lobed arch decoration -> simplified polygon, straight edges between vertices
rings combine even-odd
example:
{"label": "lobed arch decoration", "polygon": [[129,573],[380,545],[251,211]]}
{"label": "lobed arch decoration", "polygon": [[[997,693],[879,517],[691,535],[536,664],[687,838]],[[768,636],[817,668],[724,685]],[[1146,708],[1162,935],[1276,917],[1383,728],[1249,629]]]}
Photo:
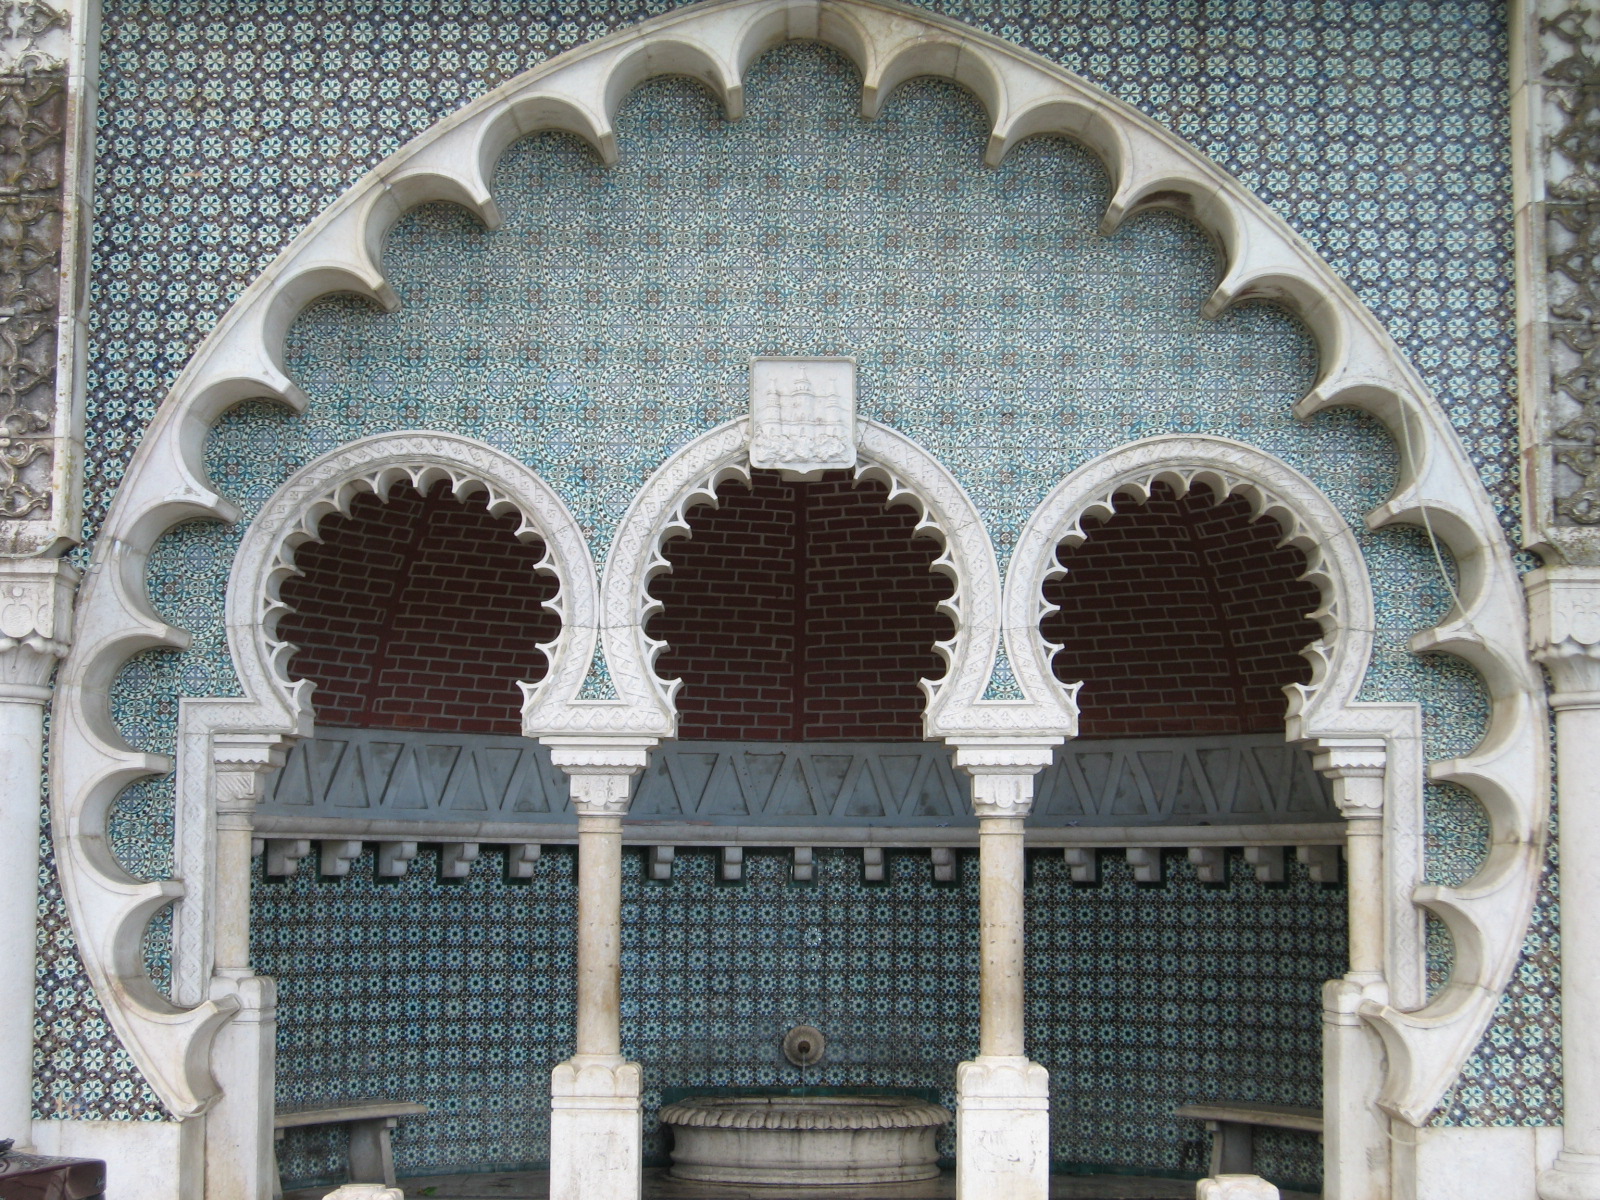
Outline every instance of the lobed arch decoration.
{"label": "lobed arch decoration", "polygon": [[[856,476],[886,485],[889,505],[909,504],[920,512],[915,534],[934,537],[944,549],[930,568],[950,578],[955,590],[938,608],[954,624],[953,636],[934,645],[949,669],[941,679],[920,681],[926,698],[923,730],[928,739],[1009,735],[1057,737],[1074,732],[1077,717],[1071,693],[1046,672],[1019,675],[1023,700],[982,699],[1000,646],[1000,576],[992,543],[972,500],[951,473],[915,441],[875,421],[858,422]],[[662,605],[650,594],[650,579],[672,568],[663,548],[672,538],[689,533],[687,512],[700,504],[715,503],[720,486],[731,478],[749,482],[750,422],[742,418],[709,431],[669,457],[642,487],[618,527],[601,581],[604,654],[616,692],[615,700],[595,701],[552,690],[531,699],[524,711],[524,731],[530,736],[568,735],[599,730],[651,737],[674,737],[678,723],[674,697],[681,681],[660,679],[653,666],[666,643],[649,637],[644,627]]]}
{"label": "lobed arch decoration", "polygon": [[[1548,782],[1528,750],[1542,751],[1538,695],[1517,641],[1489,636],[1501,620],[1518,629],[1520,607],[1489,585],[1481,559],[1499,546],[1483,535],[1460,566],[1464,612],[1452,612],[1443,626],[1412,638],[1412,650],[1446,649],[1465,658],[1482,673],[1494,699],[1488,731],[1469,757],[1426,765],[1426,777],[1467,787],[1480,799],[1494,827],[1488,854],[1476,877],[1459,887],[1423,883],[1423,763],[1420,706],[1359,701],[1358,696],[1370,662],[1376,624],[1368,571],[1355,537],[1334,505],[1311,481],[1274,456],[1244,443],[1211,436],[1161,436],[1125,445],[1082,466],[1057,485],[1033,513],[1018,539],[1003,601],[1012,660],[1047,672],[1058,648],[1040,634],[1046,580],[1065,573],[1056,549],[1084,542],[1083,520],[1109,518],[1123,498],[1142,503],[1161,482],[1181,496],[1200,485],[1221,499],[1238,494],[1283,530],[1283,543],[1300,549],[1323,600],[1312,614],[1324,635],[1302,651],[1312,666],[1311,682],[1286,686],[1286,735],[1316,748],[1378,746],[1385,756],[1385,868],[1381,901],[1389,1002],[1363,1001],[1359,1013],[1379,1033],[1390,1061],[1379,1103],[1393,1116],[1417,1125],[1425,1121],[1488,1023],[1497,997],[1515,964],[1543,853],[1537,830],[1524,823],[1542,810]],[[1458,950],[1454,976],[1426,1003],[1423,984],[1424,948],[1419,906],[1444,920]],[[1381,510],[1368,518],[1374,528],[1396,518]],[[1431,530],[1443,524],[1429,501],[1426,521]]]}
{"label": "lobed arch decoration", "polygon": [[[1459,946],[1457,980],[1416,1013],[1383,1006],[1367,1014],[1385,1036],[1392,1065],[1384,1105],[1409,1121],[1422,1121],[1484,1029],[1517,954],[1537,885],[1548,803],[1542,678],[1526,658],[1521,591],[1491,505],[1444,416],[1381,327],[1337,276],[1260,201],[1183,140],[1064,69],[952,20],[883,0],[713,0],[665,14],[546,62],[444,120],[377,167],[311,223],[248,289],[197,351],[148,429],[105,524],[79,598],[76,643],[59,670],[52,735],[53,821],[57,867],[85,965],[119,1037],[169,1109],[180,1117],[203,1113],[218,1093],[207,1066],[210,1041],[230,1015],[227,999],[178,1006],[159,995],[146,977],[138,944],[150,915],[194,890],[192,879],[138,882],[116,863],[106,838],[107,813],[129,783],[170,769],[168,758],[128,747],[108,715],[111,682],[130,657],[152,647],[185,648],[190,638],[155,614],[144,582],[151,547],[173,525],[199,517],[237,523],[243,512],[208,481],[202,456],[208,430],[230,405],[264,396],[302,412],[311,401],[283,369],[284,332],[301,308],[329,292],[353,292],[391,311],[400,301],[381,270],[383,238],[406,210],[435,200],[461,205],[492,229],[501,222],[489,184],[495,162],[512,141],[543,130],[572,132],[608,161],[617,157],[612,117],[627,92],[653,75],[690,75],[715,92],[730,120],[742,115],[742,73],[763,52],[788,39],[822,40],[852,59],[863,76],[862,115],[872,118],[898,84],[922,74],[951,78],[976,94],[993,122],[985,159],[995,165],[1028,136],[1073,137],[1101,157],[1113,181],[1102,232],[1149,208],[1187,213],[1218,242],[1226,270],[1202,313],[1213,318],[1241,300],[1270,300],[1291,309],[1311,330],[1322,354],[1319,378],[1295,410],[1305,418],[1332,406],[1357,406],[1385,422],[1400,447],[1399,485],[1367,522],[1426,524],[1457,561],[1461,604],[1443,623],[1413,639],[1413,649],[1458,653],[1482,672],[1494,702],[1489,734],[1471,756],[1430,768],[1478,794],[1493,822],[1492,851],[1480,875],[1459,888],[1419,888],[1416,898],[1444,916]],[[930,688],[929,735],[1015,732],[1037,705],[1064,712],[1064,697],[1039,662],[1036,601],[1016,602],[1011,588],[990,629],[969,575],[960,613],[970,641],[951,651],[951,673]],[[631,554],[621,538],[607,570],[595,627],[623,689],[638,687],[633,701],[595,702],[593,729],[623,732],[637,719],[666,734],[670,693],[648,671],[653,650],[613,617],[640,612],[657,536],[651,533]],[[972,685],[993,658],[974,646],[1004,639],[1027,700],[980,704]],[[578,634],[524,712],[530,732],[546,726],[558,681],[584,669]],[[710,481],[717,455],[709,450],[695,480]],[[577,622],[576,599],[567,594],[567,620]]]}

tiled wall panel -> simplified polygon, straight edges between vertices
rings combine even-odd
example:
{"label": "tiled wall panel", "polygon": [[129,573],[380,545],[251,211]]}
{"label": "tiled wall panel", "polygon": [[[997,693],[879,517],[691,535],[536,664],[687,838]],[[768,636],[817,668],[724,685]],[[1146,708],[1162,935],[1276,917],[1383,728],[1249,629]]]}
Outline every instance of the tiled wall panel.
{"label": "tiled wall panel", "polygon": [[[679,854],[672,883],[646,883],[642,852],[628,851],[624,861],[623,1050],[645,1066],[647,1154],[664,1152],[654,1115],[665,1094],[703,1088],[882,1087],[928,1091],[953,1106],[954,1065],[977,1052],[977,857],[965,851],[958,885],[934,886],[926,855],[891,856],[888,882],[863,886],[859,854],[819,851],[815,885],[789,884],[787,855],[752,853],[743,886],[718,885],[713,854]],[[498,855],[486,854],[462,884],[435,883],[432,851],[424,851],[401,882],[374,884],[370,851],[343,881],[317,879],[309,864],[285,883],[257,882],[255,964],[279,980],[279,1094],[283,1104],[377,1095],[423,1101],[436,1111],[404,1123],[394,1142],[400,1174],[548,1161],[548,1069],[572,1050],[575,886],[571,851],[548,852],[525,887],[500,882]],[[1074,887],[1058,854],[1034,856],[1027,890],[1028,1050],[1052,1072],[1052,1154],[1058,1164],[1203,1172],[1205,1135],[1199,1125],[1170,1116],[1186,1100],[1224,1098],[1313,1105],[1320,1100],[1320,983],[1340,969],[1344,945],[1344,888],[1311,883],[1296,863],[1286,885],[1262,886],[1236,853],[1227,886],[1199,885],[1182,854],[1168,854],[1165,885],[1136,885],[1125,862],[1108,854],[1100,886]],[[325,1134],[293,1132],[281,1155],[286,1179],[333,1180],[340,1147]],[[1309,1136],[1264,1146],[1261,1169],[1283,1183],[1313,1183],[1320,1175],[1319,1146]],[[800,1022],[817,1025],[829,1041],[825,1062],[802,1073],[780,1055],[782,1033]]]}

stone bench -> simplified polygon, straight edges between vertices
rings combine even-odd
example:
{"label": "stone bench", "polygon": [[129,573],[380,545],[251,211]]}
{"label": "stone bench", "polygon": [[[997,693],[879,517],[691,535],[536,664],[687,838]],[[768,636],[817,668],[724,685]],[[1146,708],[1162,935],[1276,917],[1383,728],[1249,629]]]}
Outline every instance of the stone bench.
{"label": "stone bench", "polygon": [[1246,1102],[1189,1103],[1174,1110],[1175,1116],[1206,1121],[1207,1129],[1214,1133],[1209,1172],[1211,1176],[1252,1174],[1254,1127],[1279,1128],[1322,1135],[1324,1128],[1323,1112],[1317,1108],[1274,1105]]}
{"label": "stone bench", "polygon": [[[364,1101],[303,1108],[277,1112],[274,1119],[275,1139],[282,1140],[286,1129],[311,1126],[345,1124],[349,1125],[349,1143],[347,1153],[347,1173],[351,1182],[381,1183],[393,1187],[395,1183],[390,1131],[396,1126],[400,1117],[429,1113],[427,1106],[412,1102],[384,1101]],[[275,1167],[274,1200],[282,1196],[281,1176]]]}

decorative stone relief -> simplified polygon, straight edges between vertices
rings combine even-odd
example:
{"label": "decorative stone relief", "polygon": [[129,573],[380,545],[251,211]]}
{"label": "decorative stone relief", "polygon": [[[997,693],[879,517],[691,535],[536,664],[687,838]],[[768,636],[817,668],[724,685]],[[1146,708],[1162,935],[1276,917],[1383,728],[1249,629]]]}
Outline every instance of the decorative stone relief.
{"label": "decorative stone relief", "polygon": [[0,521],[22,521],[50,517],[56,468],[56,371],[67,103],[67,14],[35,0],[5,0],[0,5]]}
{"label": "decorative stone relief", "polygon": [[815,480],[825,471],[855,467],[855,361],[848,358],[758,357],[751,362],[751,467],[778,470],[791,481]]}
{"label": "decorative stone relief", "polygon": [[1566,412],[1577,411],[1555,430],[1554,459],[1577,477],[1555,499],[1557,518],[1586,526],[1600,525],[1600,15],[1587,3],[1570,5],[1556,16],[1543,18],[1540,30],[1565,53],[1546,70],[1548,94],[1560,124],[1550,132],[1551,159],[1546,206],[1549,238],[1551,375],[1553,398]]}

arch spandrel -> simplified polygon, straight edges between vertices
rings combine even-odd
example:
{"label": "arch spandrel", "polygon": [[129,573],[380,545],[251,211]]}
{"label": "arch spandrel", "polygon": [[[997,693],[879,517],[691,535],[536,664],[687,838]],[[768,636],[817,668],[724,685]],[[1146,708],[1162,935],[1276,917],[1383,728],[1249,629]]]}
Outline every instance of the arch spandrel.
{"label": "arch spandrel", "polygon": [[[764,50],[789,39],[820,40],[851,59],[863,73],[862,111],[873,115],[901,79],[930,72],[954,79],[980,98],[990,125],[985,157],[999,164],[1028,136],[1061,134],[1089,147],[1112,174],[1105,232],[1150,208],[1178,209],[1202,224],[1226,256],[1221,281],[1203,310],[1211,318],[1242,302],[1265,299],[1289,308],[1310,330],[1322,354],[1316,382],[1299,406],[1300,416],[1343,405],[1373,414],[1393,432],[1401,454],[1400,484],[1368,523],[1428,523],[1462,564],[1461,609],[1415,643],[1466,657],[1482,673],[1495,700],[1489,734],[1471,756],[1432,767],[1435,778],[1458,781],[1478,793],[1496,822],[1495,851],[1475,886],[1420,896],[1450,922],[1470,977],[1420,1014],[1374,1013],[1406,1080],[1386,1098],[1391,1110],[1417,1121],[1474,1043],[1514,962],[1536,884],[1547,802],[1540,678],[1525,659],[1521,590],[1487,497],[1442,412],[1376,321],[1325,264],[1258,200],[1186,143],[1086,82],[1007,43],[933,14],[871,0],[728,0],[677,10],[543,64],[448,118],[372,172],[310,225],[240,299],[182,373],[134,458],[96,550],[99,566],[81,592],[78,641],[61,671],[53,749],[58,864],[76,927],[118,933],[84,941],[84,960],[121,1038],[167,1102],[180,1113],[204,1107],[204,1081],[185,1082],[162,1064],[193,1060],[219,1016],[156,1004],[121,941],[137,913],[169,900],[177,884],[133,886],[97,848],[105,812],[123,786],[168,764],[127,747],[108,718],[104,697],[121,665],[143,648],[184,646],[186,635],[155,615],[144,592],[145,561],[155,541],[176,523],[199,516],[235,522],[242,513],[208,480],[203,461],[207,432],[225,409],[244,399],[268,397],[299,411],[311,402],[285,368],[283,337],[294,316],[319,295],[351,291],[388,310],[399,299],[380,262],[384,236],[410,207],[435,201],[464,205],[491,229],[502,221],[491,183],[494,164],[510,142],[544,129],[571,132],[608,161],[616,158],[615,115],[628,90],[653,74],[688,74],[712,88],[730,119],[742,112],[744,71]],[[949,684],[932,689],[932,709],[949,729],[1017,702],[981,700],[993,658],[969,650]],[[986,637],[1003,636],[1027,703],[1060,705],[1053,680],[1032,664],[1023,629],[1006,617]],[[618,678],[619,703],[595,702],[595,716],[608,729],[670,699],[643,669],[634,682]],[[605,591],[592,633],[608,646],[624,635]],[[618,651],[647,669],[651,651],[633,646]],[[529,700],[538,712],[549,687]],[[967,628],[983,628],[975,606]]]}

